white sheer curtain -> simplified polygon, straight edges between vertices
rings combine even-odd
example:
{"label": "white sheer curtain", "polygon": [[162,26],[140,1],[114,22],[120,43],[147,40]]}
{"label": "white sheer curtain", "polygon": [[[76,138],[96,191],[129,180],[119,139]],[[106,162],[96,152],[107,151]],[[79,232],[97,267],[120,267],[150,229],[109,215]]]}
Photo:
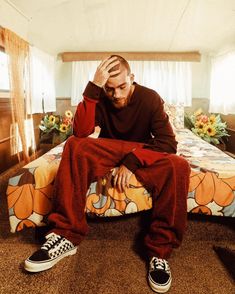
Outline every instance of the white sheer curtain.
{"label": "white sheer curtain", "polygon": [[[173,104],[182,104],[185,106],[190,106],[192,99],[192,85],[191,64],[187,62],[143,61],[130,61],[131,70],[135,77],[135,81],[140,84],[153,89],[157,91],[162,98],[167,102]],[[72,63],[72,86],[71,105],[76,106],[82,99],[82,94],[88,81],[92,79],[95,72],[96,68],[100,61],[80,61]]]}
{"label": "white sheer curtain", "polygon": [[235,114],[235,51],[213,58],[212,59],[211,75],[210,92],[210,102],[209,111],[212,112],[226,114]]}
{"label": "white sheer curtain", "polygon": [[182,104],[185,106],[191,106],[192,96],[192,83],[191,64],[188,62],[178,62],[156,61],[129,61],[131,69],[135,76],[135,80],[136,82],[153,89],[158,92],[161,97],[167,102],[171,104]]}
{"label": "white sheer curtain", "polygon": [[56,111],[56,106],[55,83],[55,58],[52,56],[30,45],[30,73],[31,97],[31,106],[32,110],[28,109],[28,113],[36,113],[51,112]]}
{"label": "white sheer curtain", "polygon": [[100,61],[79,61],[77,62],[72,62],[72,79],[71,100],[71,104],[72,106],[76,106],[80,101],[82,101],[83,97],[82,95],[89,80],[92,80],[94,76],[97,67],[100,63]]}

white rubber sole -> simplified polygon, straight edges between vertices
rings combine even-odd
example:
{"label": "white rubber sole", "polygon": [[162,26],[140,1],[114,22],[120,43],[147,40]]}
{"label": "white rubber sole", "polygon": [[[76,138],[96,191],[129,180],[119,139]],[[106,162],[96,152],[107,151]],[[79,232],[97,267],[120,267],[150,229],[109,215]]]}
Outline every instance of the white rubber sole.
{"label": "white rubber sole", "polygon": [[76,254],[77,250],[77,247],[74,248],[62,255],[58,257],[53,259],[46,262],[34,262],[27,259],[24,263],[24,269],[29,272],[39,272],[50,269],[51,268],[62,259],[65,257]]}
{"label": "white rubber sole", "polygon": [[170,281],[167,284],[163,285],[158,285],[152,281],[150,274],[148,277],[148,281],[151,288],[154,292],[159,293],[165,293],[170,289],[172,280],[170,277]]}

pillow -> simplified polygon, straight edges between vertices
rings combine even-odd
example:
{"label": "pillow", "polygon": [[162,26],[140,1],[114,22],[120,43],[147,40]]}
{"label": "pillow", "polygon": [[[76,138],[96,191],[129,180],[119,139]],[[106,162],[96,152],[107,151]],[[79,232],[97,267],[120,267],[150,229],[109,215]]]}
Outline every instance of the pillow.
{"label": "pillow", "polygon": [[174,129],[180,129],[184,128],[184,106],[182,103],[174,105],[174,104],[165,103],[164,106],[165,111],[168,115],[169,116],[169,120]]}

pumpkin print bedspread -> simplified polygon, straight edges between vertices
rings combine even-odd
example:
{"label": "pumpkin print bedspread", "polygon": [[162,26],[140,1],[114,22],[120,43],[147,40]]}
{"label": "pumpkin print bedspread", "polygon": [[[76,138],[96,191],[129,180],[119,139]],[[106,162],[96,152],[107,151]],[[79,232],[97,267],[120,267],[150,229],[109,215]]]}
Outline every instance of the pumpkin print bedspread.
{"label": "pumpkin print bedspread", "polygon": [[[235,160],[227,155],[223,152],[196,136],[190,131],[186,129],[175,130],[178,142],[178,155],[185,157],[189,161],[191,168],[190,183],[187,202],[188,206],[188,212],[210,215],[235,217]],[[64,142],[42,156],[26,165],[17,172],[14,176],[9,179],[7,194],[11,232],[21,231],[24,227],[40,226],[45,225],[47,215],[51,212],[52,205],[53,185],[63,150]],[[152,201],[150,193],[137,181],[133,174],[130,181],[130,187],[123,193],[118,193],[107,179],[100,179],[99,181],[91,183],[87,193],[86,213],[104,217],[109,216],[119,216],[149,209],[152,207]]]}

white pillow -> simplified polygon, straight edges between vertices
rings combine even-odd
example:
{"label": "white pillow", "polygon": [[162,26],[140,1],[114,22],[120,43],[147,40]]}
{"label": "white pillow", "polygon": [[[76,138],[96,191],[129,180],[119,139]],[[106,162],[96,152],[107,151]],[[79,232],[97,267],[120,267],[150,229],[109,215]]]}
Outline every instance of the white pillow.
{"label": "white pillow", "polygon": [[182,104],[173,105],[175,104],[164,103],[164,108],[169,117],[170,122],[174,129],[180,129],[184,128],[184,105]]}

